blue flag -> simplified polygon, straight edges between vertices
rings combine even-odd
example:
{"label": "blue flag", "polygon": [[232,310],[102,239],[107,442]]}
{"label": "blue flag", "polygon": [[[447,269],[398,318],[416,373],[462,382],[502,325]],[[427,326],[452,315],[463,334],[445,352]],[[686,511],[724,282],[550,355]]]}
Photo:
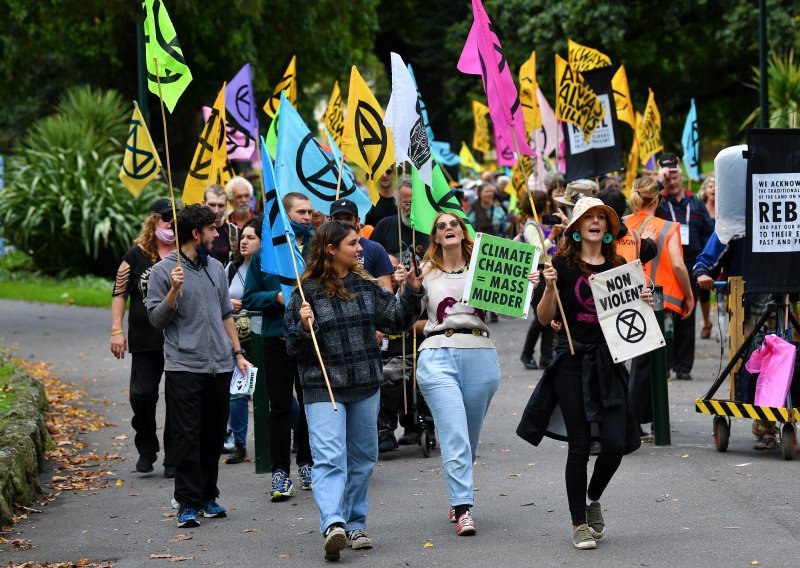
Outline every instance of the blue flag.
{"label": "blue flag", "polygon": [[692,99],[689,113],[686,120],[681,139],[684,152],[683,157],[683,161],[686,172],[690,179],[696,181],[700,181],[700,159],[699,136],[697,124],[697,115],[694,98]]}
{"label": "blue flag", "polygon": [[[332,202],[337,198],[336,193],[339,170],[338,161],[328,156],[283,92],[281,97],[275,169],[275,179],[282,195],[292,192],[300,192],[307,196],[316,210],[328,216]],[[349,169],[343,171],[339,194],[339,198],[345,198],[354,202],[358,208],[359,215],[363,221],[372,206],[369,196],[357,187],[353,176]],[[339,151],[333,144],[334,154]]]}
{"label": "blue flag", "polygon": [[[261,271],[275,275],[279,278],[285,302],[291,297],[292,290],[297,283],[297,275],[302,274],[305,267],[305,263],[295,239],[294,233],[283,205],[281,194],[278,192],[271,160],[267,153],[265,141],[262,136],[261,145],[262,171],[264,190],[264,214],[262,232],[261,263]],[[295,259],[293,264],[292,255]],[[295,262],[297,270],[295,273]]]}
{"label": "blue flag", "polygon": [[435,159],[435,161],[441,165],[448,166],[454,166],[461,163],[460,157],[452,151],[450,143],[431,140],[430,143],[430,147]]}

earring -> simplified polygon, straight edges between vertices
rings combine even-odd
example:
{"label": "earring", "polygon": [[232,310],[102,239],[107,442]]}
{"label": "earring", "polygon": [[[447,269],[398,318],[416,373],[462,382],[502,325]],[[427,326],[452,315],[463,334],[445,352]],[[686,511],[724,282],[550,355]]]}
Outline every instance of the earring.
{"label": "earring", "polygon": [[582,238],[579,232],[576,232],[572,233],[572,238],[576,243],[580,243],[582,240]]}
{"label": "earring", "polygon": [[612,234],[609,232],[604,233],[604,234],[602,238],[602,242],[606,244],[608,244],[612,242],[613,238]]}

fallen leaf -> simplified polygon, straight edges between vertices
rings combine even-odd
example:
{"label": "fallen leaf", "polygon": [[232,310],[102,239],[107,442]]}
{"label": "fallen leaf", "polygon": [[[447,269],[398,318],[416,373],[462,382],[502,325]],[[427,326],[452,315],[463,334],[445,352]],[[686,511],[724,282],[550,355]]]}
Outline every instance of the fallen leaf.
{"label": "fallen leaf", "polygon": [[530,506],[534,506],[535,504],[535,502],[528,502],[530,503],[525,503],[520,506],[524,506],[522,507]]}
{"label": "fallen leaf", "polygon": [[500,495],[501,496],[508,496],[507,493],[505,493],[501,492]]}
{"label": "fallen leaf", "polygon": [[168,543],[177,543],[177,542],[189,540],[193,539],[193,536],[186,534],[179,534],[174,537],[167,540]]}
{"label": "fallen leaf", "polygon": [[745,467],[753,464],[751,463],[753,462],[745,462],[747,463],[737,464],[736,463],[735,467]]}
{"label": "fallen leaf", "polygon": [[59,476],[54,476],[51,478],[51,482],[63,482],[68,481],[68,478],[67,477]]}
{"label": "fallen leaf", "polygon": [[129,439],[129,436],[122,434],[123,435],[116,436],[112,439],[119,440],[125,440]]}
{"label": "fallen leaf", "polygon": [[756,566],[760,564],[759,561],[753,560],[750,564],[754,566]]}
{"label": "fallen leaf", "polygon": [[261,532],[260,529],[254,528],[248,528],[241,531],[244,533],[257,532]]}
{"label": "fallen leaf", "polygon": [[684,454],[680,457],[684,458],[688,458],[689,456],[689,454]]}
{"label": "fallen leaf", "polygon": [[434,546],[432,542],[429,540],[428,540],[422,545],[426,548],[430,548]]}
{"label": "fallen leaf", "polygon": [[194,558],[193,556],[187,557],[169,554],[150,554],[150,559],[166,559],[170,562],[178,562],[182,561],[193,560]]}
{"label": "fallen leaf", "polygon": [[294,557],[294,553],[290,552],[289,553],[285,553],[275,554],[276,558],[282,559],[286,558],[290,558]]}
{"label": "fallen leaf", "polygon": [[121,486],[123,485],[123,481],[120,479],[116,481],[115,485],[117,486]]}

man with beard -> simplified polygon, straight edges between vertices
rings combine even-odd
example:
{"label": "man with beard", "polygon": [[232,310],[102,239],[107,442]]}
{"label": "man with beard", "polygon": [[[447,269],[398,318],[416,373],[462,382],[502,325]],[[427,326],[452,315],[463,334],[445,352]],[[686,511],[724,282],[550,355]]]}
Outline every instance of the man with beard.
{"label": "man with beard", "polygon": [[[427,234],[413,230],[410,223],[410,215],[412,199],[412,189],[410,180],[406,179],[401,182],[395,198],[394,213],[382,219],[375,227],[370,239],[382,245],[388,254],[397,255],[402,253],[401,261],[406,267],[410,266],[410,249],[413,241],[415,254],[421,259],[428,247],[429,239]],[[397,207],[399,203],[401,214],[400,232],[398,230],[398,222]]]}
{"label": "man with beard", "polygon": [[365,222],[367,225],[376,226],[383,218],[391,216],[396,216],[397,208],[395,198],[395,189],[394,187],[395,173],[394,165],[385,171],[378,180],[377,184],[379,195],[378,201],[366,215]]}
{"label": "man with beard", "polygon": [[231,205],[233,210],[229,215],[229,223],[236,225],[240,232],[249,220],[255,217],[255,215],[251,208],[251,202],[254,192],[252,184],[247,179],[238,176],[233,178],[226,184],[225,189],[226,196]]}
{"label": "man with beard", "polygon": [[178,527],[199,527],[198,517],[219,518],[226,516],[226,510],[215,502],[219,494],[217,486],[218,466],[225,436],[229,405],[229,389],[235,360],[240,371],[246,376],[250,364],[245,358],[233,320],[233,309],[223,265],[208,255],[217,234],[214,214],[207,206],[190,205],[180,211],[177,218],[177,230],[180,247],[180,256],[174,251],[154,266],[150,275],[146,304],[150,324],[164,332],[164,351],[167,401],[172,433],[175,474],[174,499],[178,504]]}
{"label": "man with beard", "polygon": [[215,214],[215,227],[217,231],[217,235],[212,242],[212,247],[209,254],[225,266],[231,260],[232,252],[238,250],[238,242],[239,230],[237,226],[226,221],[227,201],[225,188],[217,184],[213,184],[205,188],[203,205],[210,209]]}

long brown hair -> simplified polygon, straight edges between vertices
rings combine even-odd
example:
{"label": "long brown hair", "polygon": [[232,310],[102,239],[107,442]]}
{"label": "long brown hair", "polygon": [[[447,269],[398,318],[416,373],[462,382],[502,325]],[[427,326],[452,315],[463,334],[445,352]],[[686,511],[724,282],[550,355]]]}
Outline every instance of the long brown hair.
{"label": "long brown hair", "polygon": [[[564,259],[568,266],[580,270],[583,274],[587,275],[592,274],[586,263],[582,259],[580,255],[582,243],[575,241],[572,237],[572,233],[577,231],[569,231],[569,234],[565,234],[560,240],[557,250],[554,256]],[[616,248],[617,240],[615,236],[610,243],[601,243],[601,253],[608,263],[613,267],[621,266],[626,263],[626,259],[617,253]]]}
{"label": "long brown hair", "polygon": [[424,256],[424,261],[427,265],[428,269],[435,268],[444,272],[443,266],[443,254],[441,244],[436,243],[435,239],[437,231],[436,226],[442,216],[446,214],[456,218],[462,230],[464,237],[461,243],[461,249],[463,260],[468,263],[471,257],[474,243],[469,234],[466,224],[462,218],[447,212],[441,212],[435,219],[431,230],[428,248]]}
{"label": "long brown hair", "polygon": [[133,244],[140,247],[144,254],[149,257],[154,264],[160,260],[156,236],[155,237],[156,223],[160,218],[160,214],[152,213],[144,220],[141,229]]}
{"label": "long brown hair", "polygon": [[[317,230],[311,243],[311,256],[300,279],[301,285],[309,280],[317,280],[324,286],[328,297],[336,297],[343,300],[354,299],[354,295],[346,289],[334,265],[333,257],[327,251],[327,246],[332,245],[338,248],[342,241],[353,232],[357,233],[355,228],[352,224],[337,220],[333,220],[322,224]],[[362,267],[350,268],[350,272],[366,280],[375,281]]]}

